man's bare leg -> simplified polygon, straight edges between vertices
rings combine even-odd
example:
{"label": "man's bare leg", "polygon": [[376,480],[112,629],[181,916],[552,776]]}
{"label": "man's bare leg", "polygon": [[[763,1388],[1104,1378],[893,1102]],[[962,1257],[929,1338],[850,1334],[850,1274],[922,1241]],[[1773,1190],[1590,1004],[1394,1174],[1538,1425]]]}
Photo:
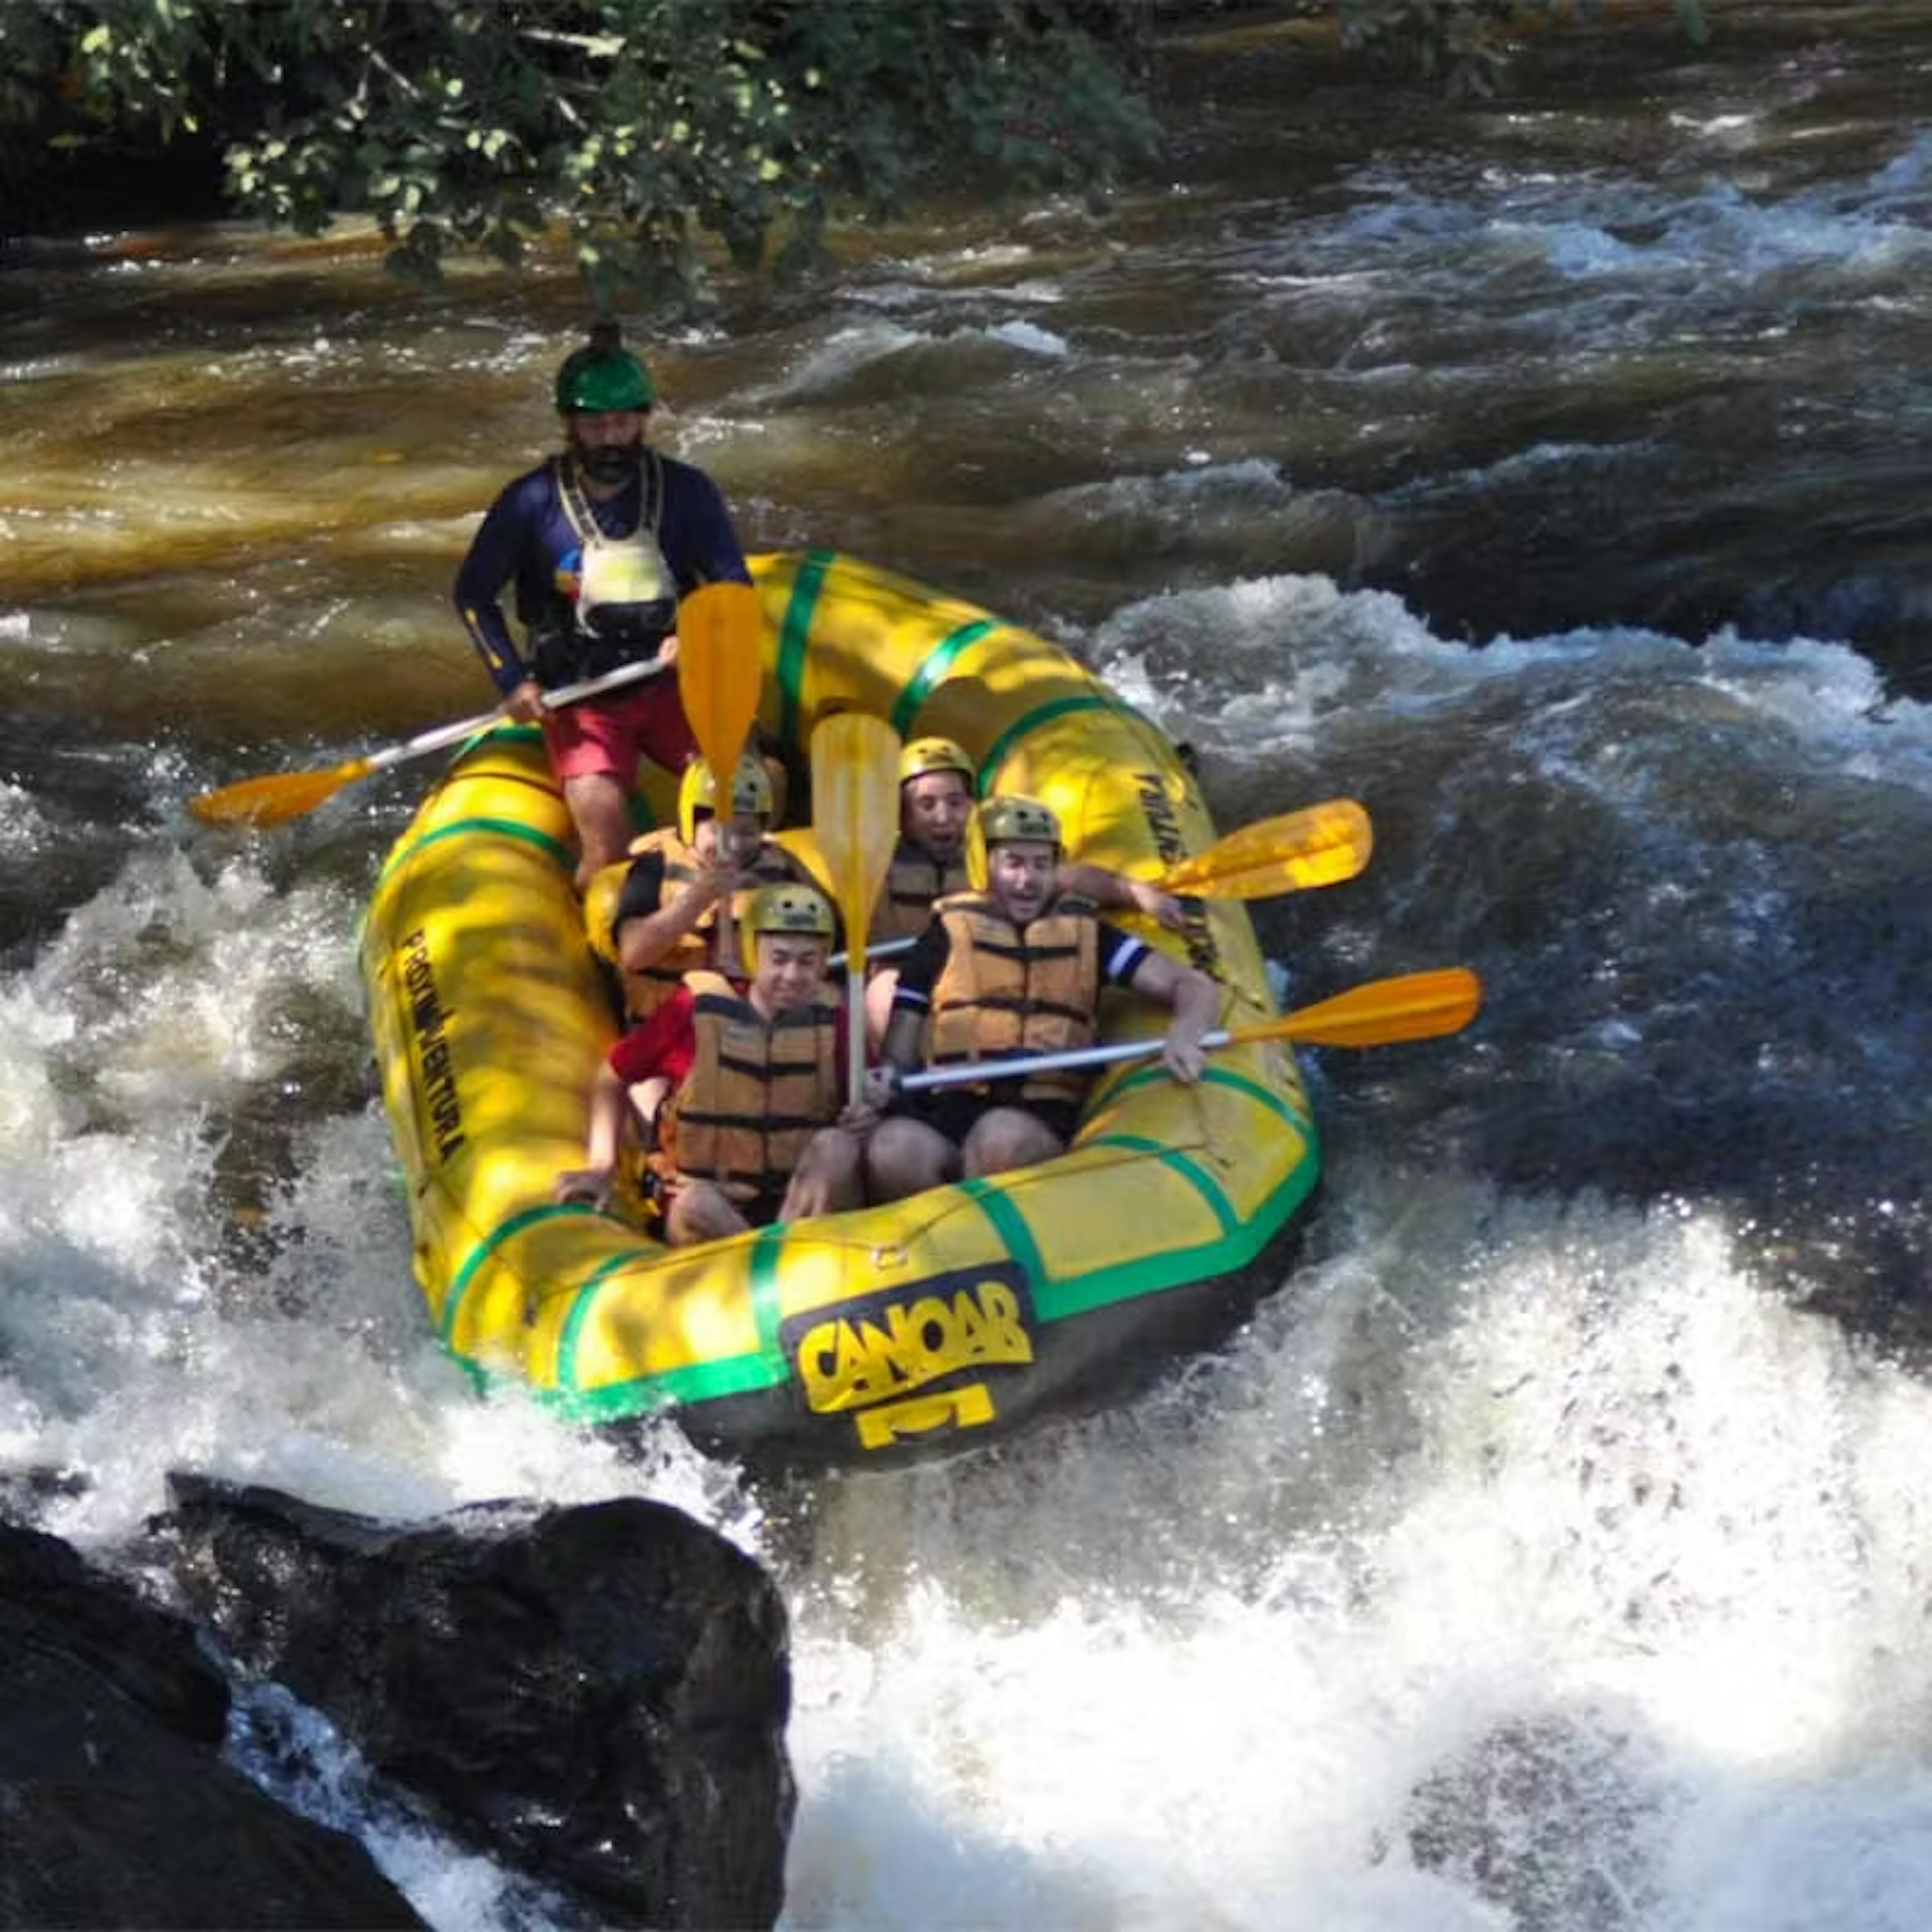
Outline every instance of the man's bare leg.
{"label": "man's bare leg", "polygon": [[1020,1108],[1002,1107],[989,1111],[973,1125],[962,1150],[962,1167],[967,1177],[982,1178],[1052,1159],[1065,1150],[1064,1143],[1036,1117]]}
{"label": "man's bare leg", "polygon": [[580,893],[598,871],[625,858],[634,833],[628,794],[614,776],[602,772],[584,774],[566,781],[563,794],[578,833],[580,850],[576,880]]}
{"label": "man's bare leg", "polygon": [[863,1148],[857,1137],[836,1126],[822,1130],[809,1142],[788,1186],[778,1218],[787,1222],[846,1210],[863,1204]]}
{"label": "man's bare leg", "polygon": [[872,1132],[866,1153],[868,1189],[874,1202],[896,1200],[956,1179],[960,1172],[958,1150],[943,1136],[925,1122],[897,1115],[882,1121]]}
{"label": "man's bare leg", "polygon": [[665,1214],[666,1238],[671,1246],[679,1246],[725,1238],[747,1231],[750,1224],[730,1198],[713,1184],[700,1180],[680,1183],[672,1196]]}

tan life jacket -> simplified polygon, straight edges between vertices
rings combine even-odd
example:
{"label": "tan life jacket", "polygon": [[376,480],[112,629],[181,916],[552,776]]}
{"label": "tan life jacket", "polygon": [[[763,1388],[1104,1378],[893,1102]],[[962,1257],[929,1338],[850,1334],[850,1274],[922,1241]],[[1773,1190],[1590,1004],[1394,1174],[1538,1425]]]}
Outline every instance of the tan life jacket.
{"label": "tan life jacket", "polygon": [[[1093,1044],[1099,995],[1099,928],[1096,908],[1086,899],[1058,896],[1022,929],[1006,916],[991,896],[968,892],[940,901],[935,911],[950,940],[947,959],[932,993],[930,1018],[931,1058],[938,1065],[1024,1052],[1052,1053],[1078,1049]],[[1078,1100],[1088,1078],[1079,1069],[1065,1069],[1022,1077],[1021,1100]]]}
{"label": "tan life jacket", "polygon": [[813,1135],[835,1120],[840,1108],[836,1006],[820,1000],[768,1021],[721,975],[706,970],[690,974],[686,981],[694,996],[696,1055],[691,1072],[662,1111],[658,1122],[659,1160],[680,1178],[710,1180],[735,1200],[782,1194]]}
{"label": "tan life jacket", "polygon": [[[636,1024],[656,1011],[680,987],[688,974],[710,968],[713,962],[717,908],[708,908],[694,927],[679,935],[668,952],[641,970],[621,970],[624,989],[624,1016],[628,1024]],[[641,835],[628,848],[633,858],[654,851],[662,853],[665,862],[661,907],[697,877],[701,862],[674,828],[665,827]],[[752,892],[766,884],[809,881],[809,874],[785,849],[767,836],[748,869],[752,884],[734,893],[731,915],[734,920],[742,916]],[[618,958],[613,902],[610,939],[613,959]]]}
{"label": "tan life jacket", "polygon": [[963,855],[952,864],[944,867],[914,842],[902,838],[896,845],[883,889],[876,903],[868,940],[873,945],[922,935],[932,922],[934,906],[940,898],[968,890],[969,883]]}

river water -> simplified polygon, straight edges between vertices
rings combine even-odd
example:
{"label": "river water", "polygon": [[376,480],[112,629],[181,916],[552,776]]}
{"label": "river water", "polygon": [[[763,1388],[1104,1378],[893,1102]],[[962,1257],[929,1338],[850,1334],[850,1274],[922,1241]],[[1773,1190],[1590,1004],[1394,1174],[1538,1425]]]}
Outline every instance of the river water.
{"label": "river water", "polygon": [[[1375,92],[1282,37],[1228,40],[1169,63],[1170,170],[1108,209],[945,207],[844,236],[828,284],[653,337],[667,446],[713,471],[755,546],[835,544],[1067,638],[1197,752],[1222,824],[1340,794],[1368,806],[1378,852],[1362,880],[1257,909],[1294,1002],[1424,965],[1474,966],[1489,1005],[1457,1040],[1312,1061],[1330,1176],[1303,1260],[1231,1347],[1128,1408],[941,1467],[760,1494],[666,1430],[628,1463],[507,1395],[479,1401],[432,1342],[368,1070],[353,952],[359,903],[422,783],[406,766],[266,837],[199,827],[185,800],[238,776],[328,764],[488,703],[446,588],[483,502],[548,446],[548,379],[581,316],[568,280],[462,271],[432,296],[386,282],[364,236],[303,244],[220,226],[21,249],[0,279],[0,1472],[68,1472],[42,1520],[84,1544],[124,1537],[188,1466],[396,1515],[500,1494],[662,1496],[717,1525],[772,1564],[794,1615],[800,1787],[787,1925],[1680,1930],[1919,1928],[1932,1918],[1926,1066],[1932,1061],[1932,688],[1922,509],[1932,460],[1932,9],[1907,4],[1741,8],[1704,56],[1634,26],[1540,44],[1510,95],[1473,111]],[[412,1831],[350,1781],[332,1798],[440,1927],[530,1922],[495,1868]]]}

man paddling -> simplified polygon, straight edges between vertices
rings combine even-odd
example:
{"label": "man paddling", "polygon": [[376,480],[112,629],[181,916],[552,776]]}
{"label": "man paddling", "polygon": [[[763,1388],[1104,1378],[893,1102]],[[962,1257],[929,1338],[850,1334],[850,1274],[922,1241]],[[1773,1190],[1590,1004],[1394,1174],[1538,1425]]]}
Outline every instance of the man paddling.
{"label": "man paddling", "polygon": [[[680,787],[676,824],[642,835],[630,844],[628,862],[605,869],[586,892],[585,922],[594,950],[619,968],[623,980],[623,1015],[627,1024],[640,1022],[676,992],[687,972],[706,964],[735,972],[737,963],[724,945],[754,889],[766,884],[811,882],[806,867],[768,834],[776,806],[770,777],[763,760],[748,752],[742,758],[724,798],[706,760],[695,758],[686,766]],[[729,915],[721,921],[718,908],[729,902]]]}
{"label": "man paddling", "polygon": [[[1101,988],[1116,983],[1173,1011],[1162,1055],[1174,1078],[1192,1084],[1203,1066],[1202,1037],[1218,1019],[1221,990],[1212,978],[1100,920],[1094,904],[1061,888],[1062,843],[1058,817],[1042,802],[1010,795],[988,800],[978,809],[983,862],[974,862],[973,890],[939,901],[933,923],[902,966],[886,1033],[884,1066],[868,1082],[875,1102],[890,1102],[899,1076],[920,1065],[928,1034],[934,1065],[1077,1049],[1093,1044]],[[881,1120],[866,1150],[872,1198],[892,1199],[964,1176],[984,1176],[1049,1158],[1063,1151],[1072,1136],[1088,1076],[1078,1070],[1058,1070],[939,1089]]]}
{"label": "man paddling", "polygon": [[[750,582],[741,546],[718,488],[701,470],[663,456],[644,441],[656,386],[643,362],[622,347],[616,324],[601,322],[560,368],[554,389],[566,448],[507,485],[485,515],[456,578],[457,610],[514,717],[540,723],[578,836],[580,890],[601,868],[622,858],[632,830],[628,807],[641,755],[676,772],[698,749],[671,672],[554,711],[543,706],[544,691],[674,652],[677,601],[705,582]],[[527,659],[514,643],[500,599],[511,581],[530,650]]]}

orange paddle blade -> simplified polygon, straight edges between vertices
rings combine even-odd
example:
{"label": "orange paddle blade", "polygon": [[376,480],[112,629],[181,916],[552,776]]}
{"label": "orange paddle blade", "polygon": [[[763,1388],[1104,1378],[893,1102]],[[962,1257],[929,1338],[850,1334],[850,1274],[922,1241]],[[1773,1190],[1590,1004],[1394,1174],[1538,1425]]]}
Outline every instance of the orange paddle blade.
{"label": "orange paddle blade", "polygon": [[1451,968],[1381,980],[1270,1022],[1233,1030],[1228,1035],[1229,1044],[1268,1039],[1289,1039],[1310,1044],[1352,1047],[1370,1046],[1438,1036],[1460,1030],[1472,1022],[1481,1006],[1482,988],[1476,974],[1466,968]]}
{"label": "orange paddle blade", "polygon": [[232,826],[275,826],[310,812],[373,769],[370,758],[359,758],[326,770],[256,776],[206,794],[189,800],[188,810],[204,823]]}
{"label": "orange paddle blade", "polygon": [[757,714],[762,686],[762,613],[758,592],[748,585],[721,582],[701,586],[684,599],[679,607],[677,671],[682,705],[701,753],[722,784],[728,783],[750,736]]}
{"label": "orange paddle blade", "polygon": [[1361,872],[1372,851],[1372,833],[1367,812],[1354,800],[1334,800],[1264,820],[1238,830],[1171,868],[1158,882],[1168,892],[1201,896],[1248,898],[1340,882]]}

